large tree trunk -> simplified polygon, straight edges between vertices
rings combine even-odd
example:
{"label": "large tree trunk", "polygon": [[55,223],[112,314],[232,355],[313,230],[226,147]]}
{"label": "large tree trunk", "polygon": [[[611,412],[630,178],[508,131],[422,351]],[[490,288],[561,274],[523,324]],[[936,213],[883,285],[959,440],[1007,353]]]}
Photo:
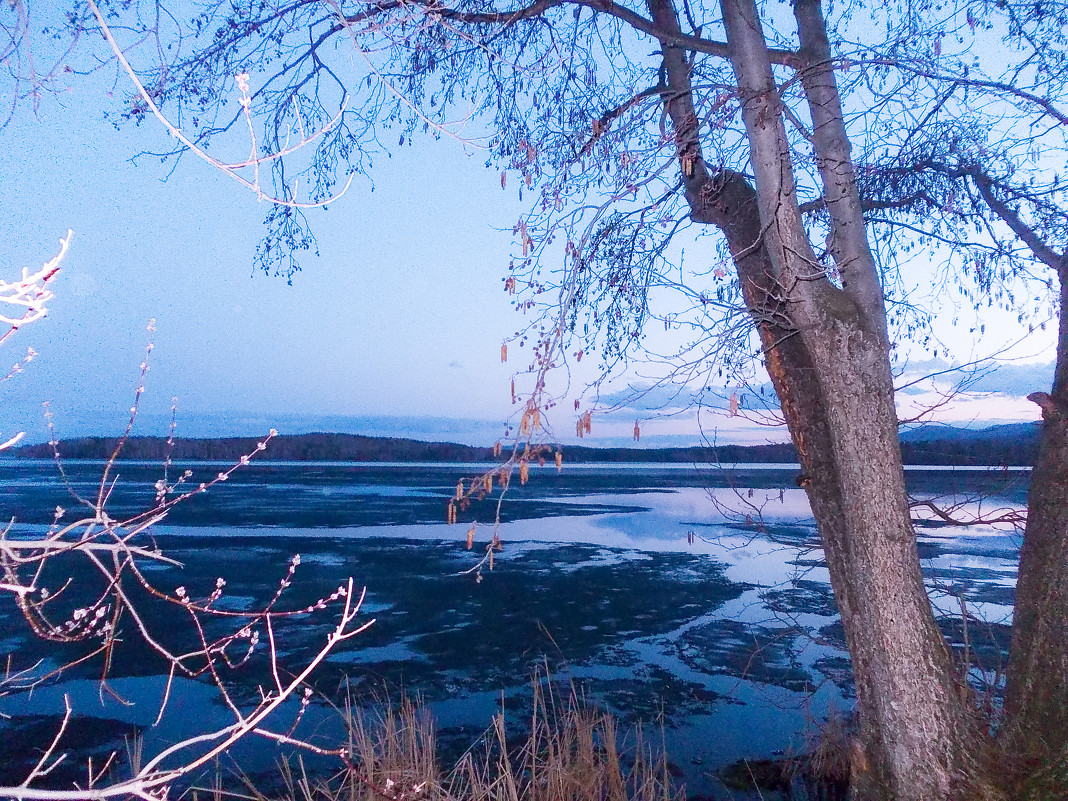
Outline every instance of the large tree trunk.
{"label": "large tree trunk", "polygon": [[[936,623],[923,584],[904,484],[881,289],[864,231],[832,71],[806,74],[806,90],[820,136],[814,137],[834,233],[833,253],[845,286],[831,284],[813,251],[800,216],[781,108],[756,7],[752,0],[722,0],[724,22],[741,99],[756,187],[736,173],[709,174],[702,158],[687,64],[681,51],[666,46],[663,52],[670,93],[667,105],[674,125],[692,218],[719,226],[726,234],[752,315],[762,338],[766,362],[804,470],[802,477],[820,533],[852,660],[858,699],[859,737],[853,758],[853,797],[905,801],[997,798],[982,769],[989,739]],[[797,10],[804,44],[816,50],[827,44],[825,28],[816,3]],[[648,0],[656,25],[670,32],[679,28],[670,0]]]}
{"label": "large tree trunk", "polygon": [[831,315],[803,330],[788,327],[788,308],[769,284],[772,268],[764,248],[754,246],[762,230],[755,192],[741,175],[731,174],[710,180],[699,217],[721,227],[728,236],[750,308],[760,330],[767,365],[802,464],[804,483],[817,521],[852,660],[858,699],[859,747],[853,753],[853,797],[859,799],[977,799],[997,797],[982,776],[988,738],[933,617],[923,584],[906,498],[888,366],[882,344],[854,322]]}
{"label": "large tree trunk", "polygon": [[1035,393],[1029,397],[1042,407],[1043,423],[1039,454],[1033,470],[1028,498],[1028,518],[1020,556],[1003,726],[999,738],[1010,768],[1014,766],[1016,797],[1043,799],[1068,796],[1068,279],[1068,259],[1060,259],[1060,324],[1055,375],[1051,393]]}

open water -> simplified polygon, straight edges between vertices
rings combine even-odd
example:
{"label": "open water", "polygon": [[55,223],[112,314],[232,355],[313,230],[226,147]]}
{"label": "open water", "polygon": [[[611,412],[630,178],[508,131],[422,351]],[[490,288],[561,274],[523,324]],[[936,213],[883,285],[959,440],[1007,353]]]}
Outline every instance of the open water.
{"label": "open water", "polygon": [[[338,646],[314,675],[321,696],[342,704],[347,694],[362,704],[404,694],[420,698],[436,718],[445,751],[471,746],[501,708],[518,722],[527,711],[533,671],[544,671],[630,723],[660,732],[677,774],[692,794],[724,799],[760,797],[730,787],[721,772],[728,764],[802,752],[824,720],[849,711],[853,700],[848,661],[817,534],[794,466],[590,465],[534,468],[526,487],[515,479],[500,508],[500,549],[491,568],[475,569],[494,530],[496,499],[476,504],[446,526],[446,507],[459,479],[478,476],[479,465],[256,463],[174,509],[149,538],[183,567],[146,563],[146,575],[167,592],[183,585],[193,597],[205,597],[225,578],[221,609],[257,609],[275,594],[295,553],[301,561],[278,608],[302,609],[351,578],[368,590],[359,621],[376,620],[365,633]],[[79,759],[104,755],[138,732],[146,751],[228,721],[227,710],[208,681],[178,680],[157,724],[164,682],[160,662],[128,634],[112,662],[109,693],[99,691],[100,659],[90,660],[29,691],[10,681],[0,689],[0,785],[20,780],[31,755],[56,731],[67,695],[78,723],[69,763],[52,777],[57,785],[79,780]],[[920,553],[941,623],[958,651],[978,654],[990,671],[972,671],[977,684],[994,676],[1006,649],[1016,573],[1018,538],[1011,526],[946,527],[918,507]],[[0,512],[16,521],[9,537],[45,532],[60,505],[69,521],[78,511],[76,496],[96,497],[102,464],[68,463],[64,480],[51,462],[0,460]],[[942,469],[908,471],[914,495],[960,504],[962,513],[1022,507],[1027,471]],[[0,595],[0,651],[12,672],[35,666],[38,675],[84,653],[85,645],[55,646],[32,637],[9,596]],[[336,620],[328,612],[287,618],[274,630],[283,668],[296,670],[319,648]],[[117,520],[150,506],[161,466],[121,462],[107,508]],[[270,683],[261,654],[226,678],[237,704],[253,702],[259,685]],[[335,713],[317,700],[300,730],[325,742],[339,734]],[[259,742],[235,754],[247,773],[269,772],[283,751]],[[147,603],[146,621],[164,638],[189,634],[186,619]],[[191,484],[209,479],[226,465],[177,465],[194,471]],[[471,521],[477,521],[473,549],[464,547]],[[76,578],[87,568],[72,561]]]}

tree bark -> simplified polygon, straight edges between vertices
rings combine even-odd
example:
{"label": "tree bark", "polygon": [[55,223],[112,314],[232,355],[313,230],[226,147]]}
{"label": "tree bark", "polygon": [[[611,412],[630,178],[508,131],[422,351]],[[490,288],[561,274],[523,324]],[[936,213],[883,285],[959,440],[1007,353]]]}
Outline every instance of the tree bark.
{"label": "tree bark", "polygon": [[1051,393],[1038,392],[1028,396],[1042,408],[1043,423],[1039,454],[1032,475],[1028,498],[1028,517],[1020,556],[1003,726],[998,735],[1013,779],[1015,797],[1042,799],[1068,794],[1068,695],[1068,497],[1068,258],[1061,258],[1059,268],[1060,291],[1059,330],[1056,368]]}
{"label": "tree bark", "polygon": [[[692,218],[719,226],[728,239],[749,309],[761,335],[767,367],[804,469],[802,477],[818,525],[852,660],[858,699],[859,737],[853,756],[853,797],[905,801],[998,798],[982,769],[989,739],[934,618],[923,583],[904,485],[881,286],[867,243],[832,71],[813,67],[826,60],[817,49],[827,44],[824,22],[814,2],[797,12],[813,62],[808,75],[812,113],[822,131],[814,139],[829,207],[833,205],[834,257],[847,287],[835,287],[815,256],[801,217],[781,105],[756,7],[752,0],[722,0],[723,16],[744,117],[756,187],[736,172],[710,175],[702,157],[687,63],[682,52],[666,46],[663,53],[669,88],[667,107],[673,123]],[[648,0],[655,23],[666,32],[679,27],[671,0]]]}
{"label": "tree bark", "polygon": [[698,217],[720,227],[728,237],[749,307],[760,332],[768,370],[801,460],[804,484],[817,521],[852,660],[858,701],[858,746],[853,753],[852,795],[856,799],[978,799],[999,797],[982,775],[989,739],[934,620],[923,584],[905,495],[888,369],[871,369],[878,346],[848,323],[834,319],[803,332],[791,326],[788,311],[771,279],[771,263],[764,248],[756,246],[762,229],[755,191],[741,175],[729,174],[710,179]]}

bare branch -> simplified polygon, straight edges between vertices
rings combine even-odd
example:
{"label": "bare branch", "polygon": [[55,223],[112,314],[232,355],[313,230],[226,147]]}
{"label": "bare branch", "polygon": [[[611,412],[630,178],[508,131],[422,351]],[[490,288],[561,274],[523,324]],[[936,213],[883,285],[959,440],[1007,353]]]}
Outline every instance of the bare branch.
{"label": "bare branch", "polygon": [[[168,132],[186,148],[211,166],[219,170],[256,194],[258,200],[267,200],[278,206],[304,209],[322,207],[337,200],[347,191],[354,177],[350,175],[343,189],[326,199],[307,203],[295,201],[289,198],[268,195],[260,185],[259,169],[261,165],[283,157],[312,142],[336,125],[344,112],[344,99],[337,115],[319,130],[304,137],[294,146],[264,157],[256,156],[256,141],[253,133],[251,145],[252,152],[249,158],[242,162],[228,163],[216,159],[191,140],[163,114],[159,107],[137,76],[111,32],[94,0],[87,0],[103,35],[111,47],[116,58],[137,90],[142,100]],[[251,134],[253,130],[250,114],[250,99],[248,95],[247,74],[237,76],[242,95],[240,102]],[[252,167],[254,177],[250,180],[241,175],[239,171]]]}

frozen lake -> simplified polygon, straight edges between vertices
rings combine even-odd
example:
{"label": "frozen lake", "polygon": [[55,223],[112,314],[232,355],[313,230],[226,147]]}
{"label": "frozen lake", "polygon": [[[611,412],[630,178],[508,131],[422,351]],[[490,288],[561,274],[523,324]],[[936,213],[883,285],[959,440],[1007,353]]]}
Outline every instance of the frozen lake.
{"label": "frozen lake", "polygon": [[[367,588],[366,616],[376,624],[334,652],[315,678],[318,691],[339,700],[345,684],[362,700],[405,692],[419,697],[431,708],[446,742],[466,749],[502,706],[520,720],[524,714],[532,670],[541,667],[628,722],[663,730],[667,748],[690,793],[719,798],[748,798],[723,786],[717,771],[734,761],[797,752],[828,714],[849,710],[852,695],[848,660],[815,528],[793,466],[591,465],[533,468],[527,487],[514,482],[503,504],[494,570],[470,573],[491,534],[495,504],[485,500],[445,526],[445,509],[459,479],[478,476],[478,466],[297,463],[255,464],[179,507],[151,534],[185,568],[151,567],[160,588],[186,587],[205,596],[224,577],[228,603],[253,607],[272,595],[293,553],[302,556],[287,603],[296,609],[330,592],[349,575]],[[67,692],[88,729],[113,745],[135,729],[149,742],[172,740],[225,714],[206,686],[181,681],[162,721],[154,728],[162,680],[150,654],[132,644],[116,661],[112,681],[129,706],[95,692],[99,664],[84,664],[47,688],[0,697],[7,746],[0,760],[4,783],[16,778],[22,750],[54,722]],[[943,628],[959,641],[962,600],[969,617],[969,646],[994,665],[1007,646],[1018,542],[1013,530],[982,525],[951,529],[929,519],[918,526],[920,552]],[[72,507],[71,491],[94,495],[102,465],[70,462],[65,485],[50,462],[0,460],[1,511],[25,531],[44,530],[58,505]],[[983,509],[1022,507],[1027,471],[936,470],[908,471],[914,495],[950,499],[974,510],[981,493]],[[9,597],[0,608],[0,648],[18,667],[58,658],[55,649],[29,636]],[[115,518],[150,505],[160,466],[122,462],[109,513]],[[284,662],[312,653],[333,624],[325,617],[290,621],[278,627]],[[261,745],[246,755],[252,771],[268,769],[278,753]],[[254,667],[236,678],[250,694],[261,679]],[[196,482],[213,476],[222,466],[190,465]],[[329,715],[320,708],[320,734],[330,737]],[[474,550],[465,550],[471,520],[477,520]]]}

